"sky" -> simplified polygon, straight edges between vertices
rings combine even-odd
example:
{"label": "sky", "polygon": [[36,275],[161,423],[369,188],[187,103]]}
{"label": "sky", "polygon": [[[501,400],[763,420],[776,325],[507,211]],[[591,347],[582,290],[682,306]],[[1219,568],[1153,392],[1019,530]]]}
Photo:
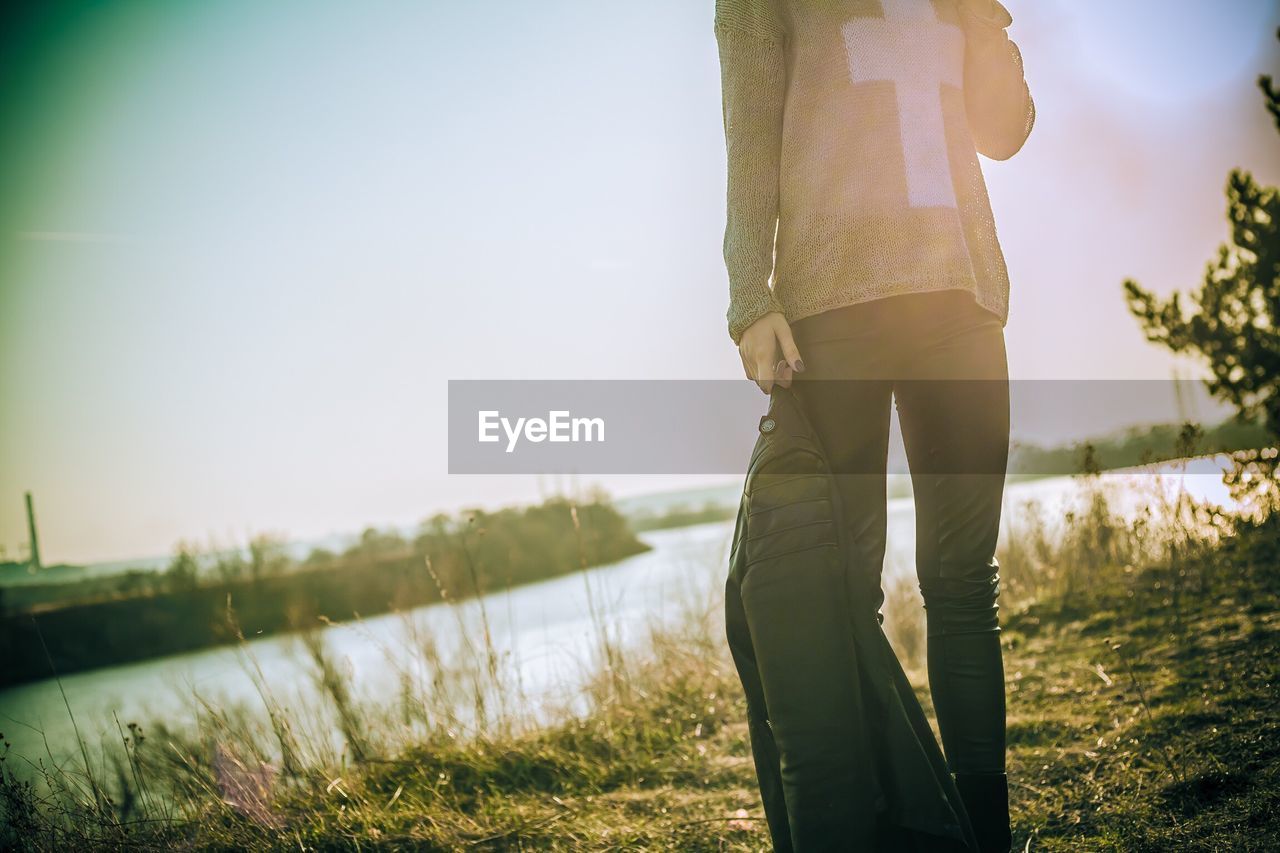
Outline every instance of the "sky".
{"label": "sky", "polygon": [[[26,546],[22,492],[35,493],[45,562],[112,560],[167,553],[178,540],[239,539],[264,530],[297,538],[417,521],[437,511],[533,500],[555,486],[545,478],[447,475],[444,399],[447,379],[737,378],[742,367],[724,326],[728,287],[722,257],[725,157],[711,0],[486,2],[230,0],[214,4],[63,1],[5,26],[0,90],[0,544],[12,559]],[[1013,287],[1007,343],[1014,378],[1164,378],[1196,372],[1145,341],[1121,299],[1120,281],[1132,276],[1159,293],[1195,285],[1226,235],[1224,184],[1233,166],[1280,184],[1280,141],[1254,82],[1260,72],[1280,73],[1280,7],[1267,0],[1008,0],[1038,115],[1025,149],[1008,162],[982,162]],[[592,480],[621,495],[684,484],[679,478],[607,477]]]}

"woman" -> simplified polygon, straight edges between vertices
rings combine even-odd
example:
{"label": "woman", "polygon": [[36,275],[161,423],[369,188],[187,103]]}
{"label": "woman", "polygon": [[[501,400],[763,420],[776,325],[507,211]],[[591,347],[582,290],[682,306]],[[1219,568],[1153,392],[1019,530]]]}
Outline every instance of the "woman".
{"label": "woman", "polygon": [[[946,760],[982,851],[1008,851],[1011,844],[1005,766],[1005,694],[996,600],[1000,586],[995,555],[1008,444],[1008,390],[1003,331],[1008,309],[1008,278],[976,154],[1004,160],[1020,150],[1034,122],[1034,107],[1023,76],[1021,54],[1005,33],[1012,17],[996,0],[716,0],[715,30],[720,56],[728,165],[727,222],[723,249],[730,281],[729,330],[748,376],[768,394],[775,383],[793,390],[838,477],[852,570],[865,594],[857,603],[878,612],[885,600],[879,584],[886,530],[885,480],[891,407],[896,403],[916,492],[918,576],[927,614],[929,681]],[[870,826],[846,826],[828,814],[822,827],[789,827],[798,848],[862,849],[852,839],[873,837]],[[812,803],[823,756],[780,756],[789,812],[800,797]]]}

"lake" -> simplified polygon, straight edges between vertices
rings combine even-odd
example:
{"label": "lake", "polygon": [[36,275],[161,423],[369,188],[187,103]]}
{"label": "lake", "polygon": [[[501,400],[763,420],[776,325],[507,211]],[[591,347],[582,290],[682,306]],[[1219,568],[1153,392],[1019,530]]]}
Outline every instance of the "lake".
{"label": "lake", "polygon": [[[582,707],[582,685],[599,666],[602,635],[623,648],[643,641],[651,629],[683,620],[689,612],[713,608],[725,575],[733,521],[641,534],[654,549],[616,564],[491,594],[457,604],[440,604],[324,628],[321,635],[329,655],[349,673],[359,701],[384,706],[390,719],[406,686],[457,692],[457,724],[464,728],[476,722],[476,672],[485,669],[490,649],[504,690],[484,697],[488,709],[500,710],[533,724]],[[162,721],[181,728],[213,710],[240,706],[259,713],[265,709],[264,695],[287,711],[297,725],[333,732],[333,722],[312,675],[314,666],[296,636],[253,638],[242,647],[224,647],[81,673],[20,686],[0,691],[0,729],[12,745],[10,765],[20,776],[31,769],[24,760],[64,761],[78,750],[68,704],[80,733],[90,743],[120,743],[117,723]],[[1103,475],[1116,485],[1128,512],[1150,504],[1158,490],[1167,494],[1184,487],[1194,498],[1230,505],[1220,474],[1220,461],[1202,460],[1184,476],[1163,465],[1160,473]],[[1031,501],[1050,526],[1080,494],[1079,481],[1063,477],[1010,485],[1006,494],[1006,528],[1023,518]],[[885,579],[914,571],[914,514],[910,499],[891,500]],[[451,672],[428,671],[424,660],[450,661]]]}

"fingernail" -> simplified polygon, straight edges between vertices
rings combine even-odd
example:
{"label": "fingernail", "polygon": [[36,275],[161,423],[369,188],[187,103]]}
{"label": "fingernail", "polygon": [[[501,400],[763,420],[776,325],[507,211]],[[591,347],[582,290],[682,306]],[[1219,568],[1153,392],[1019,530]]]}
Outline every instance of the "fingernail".
{"label": "fingernail", "polygon": [[794,363],[793,366],[794,371],[798,373],[803,373],[805,369],[805,366],[802,359],[797,358]]}

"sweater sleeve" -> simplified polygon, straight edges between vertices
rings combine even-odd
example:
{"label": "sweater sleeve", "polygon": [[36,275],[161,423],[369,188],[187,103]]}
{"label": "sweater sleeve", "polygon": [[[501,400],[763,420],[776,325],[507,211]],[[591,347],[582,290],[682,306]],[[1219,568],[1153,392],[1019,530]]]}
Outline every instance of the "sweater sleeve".
{"label": "sweater sleeve", "polygon": [[961,16],[966,36],[965,79],[965,100],[970,126],[978,151],[988,157],[998,160],[1008,159],[1019,151],[1030,134],[1035,118],[1035,106],[1025,79],[1021,54],[1016,44],[1010,40],[1005,30],[1012,22],[1012,16],[998,0],[964,0],[961,6]]}
{"label": "sweater sleeve", "polygon": [[778,212],[779,169],[786,76],[784,54],[785,31],[774,0],[716,0],[714,28],[721,68],[723,118],[727,157],[727,206],[723,253],[729,280],[730,299],[727,315],[730,338],[738,344],[744,331],[764,314],[782,309],[769,284],[774,267],[774,245]]}

